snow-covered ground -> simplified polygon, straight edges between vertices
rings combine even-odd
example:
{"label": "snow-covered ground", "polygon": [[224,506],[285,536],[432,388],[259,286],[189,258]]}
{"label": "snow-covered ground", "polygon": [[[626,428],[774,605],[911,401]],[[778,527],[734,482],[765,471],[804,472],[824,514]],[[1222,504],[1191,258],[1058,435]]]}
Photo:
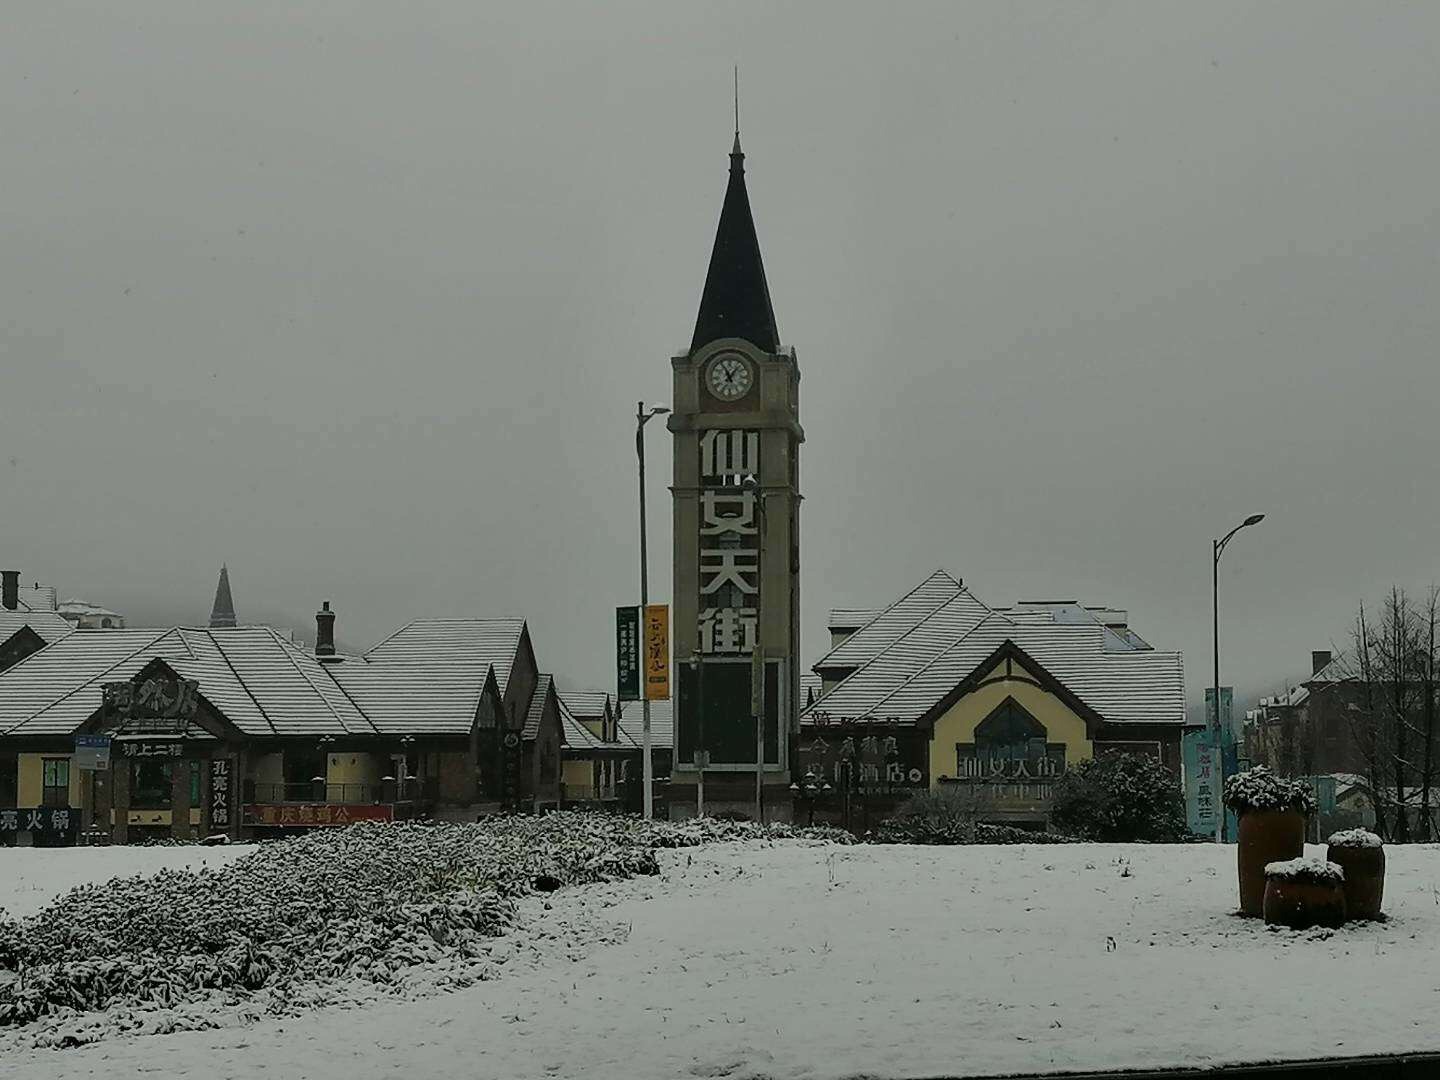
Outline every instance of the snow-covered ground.
{"label": "snow-covered ground", "polygon": [[154,873],[163,869],[219,867],[255,849],[250,844],[208,847],[197,846],[29,848],[0,848],[0,913],[16,918],[32,914],[50,901],[77,885],[108,880],[112,877]]}
{"label": "snow-covered ground", "polygon": [[611,1080],[690,1077],[901,1077],[1205,1063],[1440,1048],[1440,1030],[1429,1017],[1440,986],[1440,847],[1388,849],[1387,923],[1302,934],[1272,931],[1229,914],[1237,907],[1233,847],[1045,846],[946,848],[781,844],[724,844],[661,853],[664,874],[524,900],[528,928],[499,943],[500,977],[448,995],[322,1011],[237,1028],[114,1040],[73,1050],[13,1052],[0,1061],[0,1076],[38,1080],[75,1076],[324,1080],[445,1076]]}

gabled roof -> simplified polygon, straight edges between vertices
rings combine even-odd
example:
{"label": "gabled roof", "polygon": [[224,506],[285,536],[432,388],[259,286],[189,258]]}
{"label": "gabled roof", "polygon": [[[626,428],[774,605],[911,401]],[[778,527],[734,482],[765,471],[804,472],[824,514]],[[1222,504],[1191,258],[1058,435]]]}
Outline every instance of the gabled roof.
{"label": "gabled roof", "polygon": [[47,645],[75,631],[74,625],[53,610],[40,610],[36,611],[0,609],[0,643],[5,642],[23,627],[30,627]]}
{"label": "gabled roof", "polygon": [[[650,701],[652,749],[673,749],[673,699]],[[623,702],[618,722],[619,733],[623,739],[628,739],[635,748],[642,748],[643,726],[643,711],[641,701]]]}
{"label": "gabled roof", "polygon": [[155,658],[163,659],[179,676],[200,681],[200,695],[248,735],[373,734],[377,729],[334,683],[314,657],[269,628],[216,629],[176,628],[156,630],[77,630],[0,674],[0,735],[53,735],[73,733],[101,706],[101,686],[106,682],[130,679]]}
{"label": "gabled roof", "polygon": [[1117,723],[1185,723],[1183,668],[1180,653],[1137,648],[1094,618],[1057,617],[1048,606],[994,611],[972,596],[954,576],[938,570],[817,663],[815,669],[851,672],[812,708],[836,717],[892,718],[900,723],[916,723],[1009,641],[1105,721]]}
{"label": "gabled roof", "polygon": [[731,155],[729,179],[702,296],[691,347],[692,353],[711,341],[729,337],[745,339],[767,353],[778,352],[779,338],[744,178],[744,160],[737,131]]}
{"label": "gabled roof", "polygon": [[611,706],[611,699],[609,693],[603,690],[565,690],[560,692],[557,687],[563,706],[579,720],[602,720]]}
{"label": "gabled roof", "polygon": [[[593,695],[600,694],[602,707],[608,700],[608,694],[603,691],[566,691],[563,695],[557,694],[557,701],[562,727],[562,736],[565,747],[572,750],[622,752],[627,752],[633,748],[628,739],[605,740],[593,732],[581,722],[585,717],[575,712],[568,702],[578,694],[590,696],[593,704]],[[602,713],[596,712],[592,716],[598,720]]]}

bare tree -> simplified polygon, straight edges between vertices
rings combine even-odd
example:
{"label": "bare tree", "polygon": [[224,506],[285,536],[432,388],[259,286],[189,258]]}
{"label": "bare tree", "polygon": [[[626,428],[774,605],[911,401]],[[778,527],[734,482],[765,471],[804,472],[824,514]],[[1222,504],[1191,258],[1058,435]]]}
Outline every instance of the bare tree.
{"label": "bare tree", "polygon": [[1375,816],[1375,829],[1385,839],[1391,838],[1387,823],[1387,808],[1382,780],[1382,768],[1387,756],[1383,743],[1375,703],[1375,673],[1372,661],[1371,634],[1363,602],[1359,606],[1354,629],[1354,661],[1351,673],[1359,688],[1359,700],[1349,713],[1352,738],[1364,764]]}
{"label": "bare tree", "polygon": [[1434,746],[1437,715],[1437,626],[1440,622],[1440,592],[1433,583],[1428,592],[1420,626],[1417,679],[1419,686],[1419,731],[1422,742],[1421,791],[1418,824],[1419,840],[1427,842],[1431,840],[1434,832],[1431,802],[1434,774]]}

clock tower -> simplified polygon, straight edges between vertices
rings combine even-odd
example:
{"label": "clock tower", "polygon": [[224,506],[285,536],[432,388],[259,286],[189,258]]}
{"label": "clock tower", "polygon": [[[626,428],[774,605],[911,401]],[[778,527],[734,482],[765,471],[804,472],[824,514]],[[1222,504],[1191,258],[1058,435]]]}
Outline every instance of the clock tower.
{"label": "clock tower", "polygon": [[780,343],[745,183],[744,160],[737,131],[730,159],[729,179],[690,349],[673,358],[673,412],[667,424],[673,434],[674,652],[678,686],[670,805],[672,817],[694,814],[702,797],[705,814],[732,811],[754,816],[758,799],[767,821],[790,819],[790,763],[798,726],[799,450],[804,438],[798,415],[799,372],[794,351]]}

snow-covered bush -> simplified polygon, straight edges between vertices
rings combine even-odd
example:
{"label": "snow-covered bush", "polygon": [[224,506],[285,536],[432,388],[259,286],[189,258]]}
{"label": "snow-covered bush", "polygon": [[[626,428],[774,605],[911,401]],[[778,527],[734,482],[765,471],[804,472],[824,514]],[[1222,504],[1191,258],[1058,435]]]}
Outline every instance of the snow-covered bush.
{"label": "snow-covered bush", "polygon": [[[248,1001],[268,1009],[321,1003],[317,988],[344,978],[389,988],[421,965],[445,965],[455,986],[481,977],[489,940],[506,932],[518,915],[514,900],[539,888],[582,885],[660,872],[654,849],[723,841],[792,838],[838,839],[834,831],[711,821],[651,822],[613,815],[566,812],[540,817],[502,817],[475,824],[360,824],[275,842],[218,869],[174,870],[78,887],[24,921],[0,921],[0,1026],[69,1023],[64,1039],[83,1041],[131,1028],[151,1031],[157,1008],[166,1012],[165,1030],[205,1024],[202,1006],[232,1009]],[[104,1022],[87,1022],[82,1014],[108,1009]]]}
{"label": "snow-covered bush", "polygon": [[1355,828],[1334,833],[1328,838],[1328,845],[1334,847],[1367,848],[1378,848],[1384,845],[1380,836],[1363,828]]}
{"label": "snow-covered bush", "polygon": [[1315,795],[1305,782],[1278,777],[1265,766],[1260,765],[1226,778],[1224,789],[1224,803],[1238,813],[1252,811],[1295,810],[1307,815],[1316,811],[1317,803]]}
{"label": "snow-covered bush", "polygon": [[967,785],[951,785],[932,791],[918,792],[901,805],[894,814],[879,825],[871,838],[880,843],[950,845],[963,844],[1061,843],[1073,842],[1070,837],[1049,833],[985,824],[976,819],[985,809],[985,801]]}
{"label": "snow-covered bush", "polygon": [[1337,864],[1318,857],[1300,857],[1295,859],[1272,862],[1265,866],[1266,879],[1281,879],[1300,883],[1330,885],[1343,883],[1344,875],[1342,867]]}
{"label": "snow-covered bush", "polygon": [[1159,761],[1149,756],[1111,750],[1072,766],[1055,786],[1051,821],[1061,830],[1088,840],[1107,842],[1178,842],[1186,837],[1187,832],[1182,791],[1174,775]]}

